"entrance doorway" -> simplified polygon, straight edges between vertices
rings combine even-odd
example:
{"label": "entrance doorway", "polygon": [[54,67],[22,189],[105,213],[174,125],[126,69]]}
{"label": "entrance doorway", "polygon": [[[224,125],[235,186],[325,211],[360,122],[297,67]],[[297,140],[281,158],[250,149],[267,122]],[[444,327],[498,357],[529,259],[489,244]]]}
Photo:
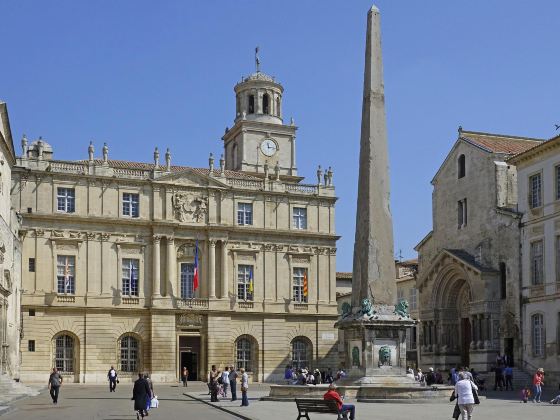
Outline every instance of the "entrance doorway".
{"label": "entrance doorway", "polygon": [[506,365],[509,366],[513,367],[514,365],[514,339],[512,338],[505,338],[504,341],[504,353],[506,357]]}
{"label": "entrance doorway", "polygon": [[182,372],[182,368],[185,367],[189,370],[188,381],[194,381],[198,380],[198,354],[193,352],[181,351],[180,356],[180,372]]}
{"label": "entrance doorway", "polygon": [[199,380],[199,370],[200,340],[200,336],[179,336],[179,354],[178,377],[181,378],[182,372],[182,368],[185,367],[189,370],[188,381],[194,381]]}
{"label": "entrance doorway", "polygon": [[469,318],[462,318],[461,321],[461,364],[464,366],[470,366],[470,354],[471,332],[471,324]]}

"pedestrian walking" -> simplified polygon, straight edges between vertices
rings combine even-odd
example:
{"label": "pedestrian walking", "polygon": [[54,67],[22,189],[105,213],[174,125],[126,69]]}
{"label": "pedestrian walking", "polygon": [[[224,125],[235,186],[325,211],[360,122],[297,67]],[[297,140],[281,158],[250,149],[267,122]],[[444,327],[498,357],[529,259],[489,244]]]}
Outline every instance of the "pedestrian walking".
{"label": "pedestrian walking", "polygon": [[539,368],[535,374],[533,378],[534,394],[533,400],[532,400],[535,404],[535,402],[539,403],[541,402],[542,388],[543,384],[544,386],[544,370],[543,368]]}
{"label": "pedestrian walking", "polygon": [[146,405],[146,417],[148,414],[149,409],[150,411],[151,405],[151,399],[154,398],[155,394],[153,387],[153,382],[150,377],[148,373],[144,373],[144,378],[148,384],[149,390],[149,394],[147,398]]}
{"label": "pedestrian walking", "polygon": [[110,392],[115,392],[116,388],[116,385],[118,381],[118,376],[116,371],[113,366],[111,366],[108,372],[107,377],[109,381],[109,386]]}
{"label": "pedestrian walking", "polygon": [[148,382],[144,378],[142,373],[138,373],[138,379],[134,382],[133,391],[133,395],[131,400],[134,400],[134,409],[137,413],[136,418],[138,419],[142,418],[143,419],[146,414],[147,416],[146,406],[146,402],[150,396],[150,388]]}
{"label": "pedestrian walking", "polygon": [[211,398],[211,402],[219,402],[218,398],[219,386],[218,381],[219,373],[217,370],[215,365],[212,365],[211,370],[208,375],[208,384],[210,392]]}
{"label": "pedestrian walking", "polygon": [[464,372],[459,372],[459,380],[455,386],[455,394],[458,400],[458,406],[463,420],[471,420],[475,403],[475,399],[474,392],[478,390],[478,387],[471,381],[467,377]]}
{"label": "pedestrian walking", "polygon": [[227,398],[228,389],[230,384],[229,377],[229,368],[227,365],[221,375],[222,383],[222,394],[224,398]]}
{"label": "pedestrian walking", "polygon": [[189,385],[187,384],[189,372],[187,368],[185,367],[183,367],[182,372],[181,379],[182,377],[183,386],[186,387]]}
{"label": "pedestrian walking", "polygon": [[507,392],[508,388],[513,391],[513,369],[511,366],[507,366],[504,370],[505,378],[505,388]]}
{"label": "pedestrian walking", "polygon": [[235,401],[237,400],[237,396],[236,392],[237,388],[237,382],[238,374],[236,370],[235,371],[234,366],[231,366],[230,369],[229,377],[231,393],[231,401]]}
{"label": "pedestrian walking", "polygon": [[249,405],[248,398],[248,376],[244,368],[240,368],[241,378],[241,384],[242,398],[242,402],[241,406],[247,406]]}
{"label": "pedestrian walking", "polygon": [[48,386],[49,391],[53,402],[56,406],[58,402],[59,392],[63,382],[63,378],[58,371],[56,367],[54,367],[49,377]]}

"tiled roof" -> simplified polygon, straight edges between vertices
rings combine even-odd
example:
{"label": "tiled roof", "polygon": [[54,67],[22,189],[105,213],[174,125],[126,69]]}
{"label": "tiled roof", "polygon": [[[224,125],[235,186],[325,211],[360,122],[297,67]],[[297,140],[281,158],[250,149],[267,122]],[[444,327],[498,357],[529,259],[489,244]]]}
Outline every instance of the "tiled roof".
{"label": "tiled roof", "polygon": [[512,155],[521,153],[541,144],[545,140],[539,139],[513,136],[467,131],[460,131],[460,138],[491,153],[500,153]]}
{"label": "tiled roof", "polygon": [[539,154],[539,153],[556,148],[560,145],[560,134],[531,148],[519,153],[512,157],[508,159],[508,162],[517,165],[523,160],[528,159]]}
{"label": "tiled roof", "polygon": [[336,274],[336,278],[339,279],[352,279],[352,272],[337,272]]}
{"label": "tiled roof", "polygon": [[[119,160],[108,160],[108,165],[113,168],[126,169],[149,170],[153,170],[156,164],[150,163],[138,162]],[[180,172],[188,169],[205,176],[209,175],[209,168],[198,168],[183,166],[171,165],[171,172]],[[243,172],[237,171],[225,170],[225,174],[227,178],[238,178],[254,180],[259,180],[261,179]],[[99,159],[96,159],[92,162],[96,165],[103,165],[103,160]],[[220,171],[215,169],[213,172],[214,176],[220,176]],[[87,160],[81,160],[76,163],[86,164],[90,161]],[[165,165],[160,165],[161,170],[165,168]]]}

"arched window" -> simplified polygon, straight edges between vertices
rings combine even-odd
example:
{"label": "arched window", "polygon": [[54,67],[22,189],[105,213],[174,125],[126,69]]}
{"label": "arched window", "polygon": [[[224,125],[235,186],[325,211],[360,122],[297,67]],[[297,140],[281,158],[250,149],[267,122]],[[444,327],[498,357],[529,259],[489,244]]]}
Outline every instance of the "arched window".
{"label": "arched window", "polygon": [[533,356],[538,357],[544,357],[545,353],[545,335],[544,318],[542,314],[535,314],[531,316],[532,328],[532,342]]}
{"label": "arched window", "polygon": [[281,102],[279,97],[277,97],[276,100],[276,114],[279,118],[280,116],[281,106]]}
{"label": "arched window", "polygon": [[292,364],[294,368],[302,368],[309,367],[310,363],[310,345],[307,339],[301,338],[295,338],[292,342]]}
{"label": "arched window", "polygon": [[269,95],[265,93],[263,96],[263,114],[270,114],[270,104]]}
{"label": "arched window", "polygon": [[236,98],[236,116],[239,116],[241,113],[241,104],[239,95],[237,95]]}
{"label": "arched window", "polygon": [[465,155],[463,154],[461,154],[458,159],[458,178],[462,178],[464,177],[466,173],[465,162]]}
{"label": "arched window", "polygon": [[252,371],[252,348],[250,339],[247,337],[242,337],[237,340],[236,345],[236,365],[238,369],[243,368],[248,372]]}
{"label": "arched window", "polygon": [[60,372],[67,373],[73,373],[74,369],[74,339],[69,335],[59,335],[55,340],[55,366]]}
{"label": "arched window", "polygon": [[254,99],[254,95],[249,95],[248,113],[251,114],[255,112],[255,106],[254,108],[255,103]]}
{"label": "arched window", "polygon": [[123,372],[137,372],[139,367],[138,365],[139,357],[139,345],[138,341],[135,337],[128,335],[121,337],[120,344],[120,370]]}

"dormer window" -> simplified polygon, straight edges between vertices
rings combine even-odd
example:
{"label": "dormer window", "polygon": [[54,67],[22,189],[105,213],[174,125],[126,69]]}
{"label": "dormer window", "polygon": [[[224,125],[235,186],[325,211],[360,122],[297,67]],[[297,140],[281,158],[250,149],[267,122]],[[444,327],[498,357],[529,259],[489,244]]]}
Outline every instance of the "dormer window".
{"label": "dormer window", "polygon": [[264,94],[263,97],[263,114],[269,114],[270,108],[269,102],[270,103],[268,94]]}
{"label": "dormer window", "polygon": [[254,113],[254,95],[250,95],[249,98],[248,113],[250,114]]}
{"label": "dormer window", "polygon": [[458,177],[459,179],[465,177],[466,172],[465,165],[465,155],[463,154],[461,154],[458,159]]}

